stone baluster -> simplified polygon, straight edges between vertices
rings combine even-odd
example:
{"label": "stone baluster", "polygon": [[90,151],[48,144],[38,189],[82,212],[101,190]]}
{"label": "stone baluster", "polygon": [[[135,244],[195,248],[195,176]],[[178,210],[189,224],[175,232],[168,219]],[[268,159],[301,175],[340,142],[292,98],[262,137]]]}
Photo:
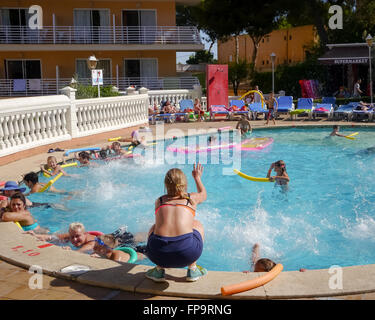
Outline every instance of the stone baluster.
{"label": "stone baluster", "polygon": [[45,117],[47,116],[45,110],[44,112],[40,112],[40,127],[42,138],[43,139],[49,138],[48,137],[47,133],[46,122]]}
{"label": "stone baluster", "polygon": [[57,114],[56,110],[51,110],[50,114],[51,120],[52,137],[56,137],[58,136],[56,120],[56,112]]}
{"label": "stone baluster", "polygon": [[4,121],[4,117],[0,117],[0,150],[4,150],[6,148],[6,144],[4,142],[4,132],[3,127]]}
{"label": "stone baluster", "polygon": [[81,132],[83,131],[83,127],[82,112],[82,107],[77,109],[77,121],[78,131]]}
{"label": "stone baluster", "polygon": [[45,114],[46,130],[46,134],[48,138],[52,138],[53,137],[52,132],[51,116],[49,115],[51,115],[51,111],[47,111],[43,114]]}
{"label": "stone baluster", "polygon": [[21,144],[20,133],[19,122],[20,116],[21,115],[18,114],[14,115],[13,120],[14,138],[16,146]]}
{"label": "stone baluster", "polygon": [[9,119],[8,123],[9,135],[9,141],[12,147],[16,145],[16,143],[14,139],[14,133],[13,120],[13,116],[10,116]]}
{"label": "stone baluster", "polygon": [[56,110],[54,110],[54,114],[56,121],[56,130],[57,136],[61,136],[63,133],[63,131],[61,127],[61,116],[62,110],[60,109]]}
{"label": "stone baluster", "polygon": [[19,124],[19,135],[21,143],[21,144],[25,144],[27,141],[28,140],[24,137],[29,134],[29,132],[25,132],[24,120],[26,117],[25,113],[20,115]]}
{"label": "stone baluster", "polygon": [[90,131],[93,129],[92,122],[92,106],[88,105],[90,106],[87,106],[86,111],[87,130]]}
{"label": "stone baluster", "polygon": [[32,123],[35,123],[35,131],[36,139],[34,140],[38,141],[42,139],[41,128],[41,112],[36,112],[33,116]]}
{"label": "stone baluster", "polygon": [[4,137],[3,139],[5,146],[5,148],[7,148],[11,147],[11,144],[9,140],[9,130],[8,125],[10,116],[5,116],[3,122],[3,133]]}
{"label": "stone baluster", "polygon": [[[66,117],[67,110],[65,109],[61,111],[61,121],[62,131],[63,135],[69,134],[68,133],[68,126],[67,122]],[[77,125],[77,122],[76,123]]]}
{"label": "stone baluster", "polygon": [[30,118],[31,114],[30,113],[26,113],[28,114],[25,114],[24,121],[25,135],[26,143],[31,143],[33,141],[32,134],[34,134],[35,133],[31,130],[30,123]]}
{"label": "stone baluster", "polygon": [[82,124],[82,129],[84,132],[87,131],[88,127],[87,129],[87,121],[86,112],[86,108],[84,105],[82,108],[81,106],[81,110]]}
{"label": "stone baluster", "polygon": [[70,107],[69,107],[66,115],[66,119],[67,129],[72,138],[78,137],[77,136],[80,129],[78,124],[77,123],[78,111],[76,108],[76,99],[75,95],[77,90],[67,86],[60,90],[62,94],[66,95],[70,100]]}

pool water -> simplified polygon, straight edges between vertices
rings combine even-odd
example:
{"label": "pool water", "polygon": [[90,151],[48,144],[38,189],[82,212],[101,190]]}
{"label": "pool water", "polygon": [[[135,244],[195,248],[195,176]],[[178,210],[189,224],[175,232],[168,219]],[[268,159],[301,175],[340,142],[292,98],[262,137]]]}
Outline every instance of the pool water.
{"label": "pool water", "polygon": [[[241,167],[221,164],[221,154],[215,159],[208,157],[208,163],[204,165],[203,182],[207,190],[207,200],[198,206],[196,218],[202,222],[205,230],[204,251],[197,263],[211,270],[236,271],[249,270],[252,246],[259,242],[261,257],[266,257],[283,264],[285,270],[290,271],[302,268],[313,269],[328,268],[333,265],[348,266],[375,263],[375,219],[374,215],[375,195],[375,159],[373,154],[360,151],[373,146],[375,131],[370,128],[341,128],[341,133],[349,134],[358,131],[357,139],[353,140],[337,137],[327,138],[332,128],[292,128],[253,131],[252,137],[273,137],[274,143],[261,151],[241,151]],[[154,204],[156,199],[165,192],[163,183],[165,174],[172,167],[180,167],[188,177],[189,191],[194,193],[196,189],[192,174],[192,157],[181,163],[177,164],[149,162],[136,163],[132,160],[108,161],[97,161],[98,167],[82,168],[70,167],[65,170],[74,176],[61,178],[53,185],[58,189],[77,191],[74,196],[59,195],[48,193],[30,195],[32,201],[56,203],[59,208],[32,208],[31,212],[41,225],[65,232],[70,223],[76,221],[83,222],[87,230],[96,230],[109,233],[124,225],[132,232],[147,232],[154,222]],[[281,159],[285,161],[288,174],[291,180],[287,193],[275,184],[249,181],[236,175],[223,175],[223,167],[237,169],[251,176],[265,177],[271,163]],[[163,149],[169,144],[185,143],[187,139],[183,138],[176,141],[168,140]],[[136,263],[152,265],[149,260],[145,259]],[[49,181],[41,175],[41,181]],[[233,155],[234,150],[225,150]],[[201,153],[192,156],[200,157]]]}

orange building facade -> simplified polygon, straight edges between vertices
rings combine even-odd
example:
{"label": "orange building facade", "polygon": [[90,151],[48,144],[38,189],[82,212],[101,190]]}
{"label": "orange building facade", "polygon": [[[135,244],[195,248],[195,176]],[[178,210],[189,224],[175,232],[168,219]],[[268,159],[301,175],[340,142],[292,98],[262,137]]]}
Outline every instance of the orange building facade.
{"label": "orange building facade", "polygon": [[[259,47],[255,64],[255,69],[260,72],[271,71],[272,67],[270,55],[276,53],[275,66],[282,64],[293,64],[305,61],[307,48],[318,42],[318,37],[315,29],[313,25],[307,25],[286,29],[276,30],[266,36],[262,39]],[[218,42],[218,59],[219,63],[229,63],[236,60],[236,42],[235,38],[231,38],[228,42]],[[238,58],[251,62],[254,48],[253,42],[248,35],[240,35],[237,42],[238,54]]]}
{"label": "orange building facade", "polygon": [[[176,3],[192,5],[198,4],[200,0],[158,1],[74,0],[55,1],[51,0],[2,0],[0,6],[0,95],[55,94],[61,88],[70,82],[73,75],[78,75],[78,79],[86,83],[91,82],[91,74],[87,64],[88,57],[94,55],[99,61],[96,68],[103,70],[105,84],[112,84],[123,90],[130,85],[141,86],[151,89],[163,89],[165,78],[176,78],[175,82],[168,80],[169,87],[174,84],[178,88],[192,87],[198,80],[194,78],[188,79],[178,79],[176,73],[176,51],[196,51],[204,49],[198,30],[194,27],[176,27]],[[38,11],[29,12],[29,8],[34,5],[40,6],[42,14],[41,28],[31,28],[30,24]]]}

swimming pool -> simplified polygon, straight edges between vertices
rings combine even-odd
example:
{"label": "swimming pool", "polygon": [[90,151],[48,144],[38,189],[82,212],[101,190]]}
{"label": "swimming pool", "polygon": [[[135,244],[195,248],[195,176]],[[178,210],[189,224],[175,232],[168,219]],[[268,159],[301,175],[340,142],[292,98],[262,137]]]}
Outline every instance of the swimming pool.
{"label": "swimming pool", "polygon": [[[374,183],[375,163],[373,155],[359,152],[373,145],[375,131],[368,128],[341,128],[342,133],[360,132],[355,141],[337,137],[326,139],[332,128],[290,128],[288,129],[256,130],[252,136],[274,138],[274,143],[263,151],[251,152],[242,152],[240,171],[253,176],[265,176],[271,163],[281,159],[286,162],[287,171],[291,179],[289,191],[285,193],[272,183],[263,183],[248,181],[236,175],[223,175],[223,166],[215,159],[204,166],[203,181],[208,192],[207,201],[198,206],[196,218],[203,223],[205,230],[205,244],[203,254],[197,263],[211,270],[240,271],[249,269],[252,245],[256,242],[260,243],[261,256],[282,263],[287,272],[301,268],[313,269],[328,268],[332,265],[348,266],[374,263],[375,257],[375,223],[374,214],[375,194]],[[65,206],[67,210],[32,208],[31,212],[41,225],[66,231],[68,224],[74,221],[83,222],[88,230],[99,230],[106,233],[126,224],[131,232],[146,232],[154,222],[154,200],[164,193],[163,181],[165,173],[172,167],[180,167],[188,177],[189,191],[195,191],[195,185],[191,176],[192,164],[174,164],[149,162],[138,164],[128,160],[101,163],[96,168],[67,168],[66,172],[79,175],[71,178],[63,177],[53,185],[58,189],[80,191],[70,199],[65,195],[35,194],[30,196],[31,201],[50,202]],[[149,260],[143,260],[138,263],[153,265]],[[177,142],[167,140],[166,145]]]}

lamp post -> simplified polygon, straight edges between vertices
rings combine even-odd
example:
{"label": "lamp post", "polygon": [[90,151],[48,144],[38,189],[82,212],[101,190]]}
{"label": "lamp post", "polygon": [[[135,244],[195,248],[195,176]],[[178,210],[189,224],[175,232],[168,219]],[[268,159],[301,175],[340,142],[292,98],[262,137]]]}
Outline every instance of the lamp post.
{"label": "lamp post", "polygon": [[[98,60],[99,61],[95,56],[96,55],[94,55],[90,56],[87,60],[87,65],[91,72],[91,77],[92,75],[92,70],[94,70],[96,68],[97,64]],[[100,99],[100,86],[98,82],[98,96]]]}
{"label": "lamp post", "polygon": [[371,49],[373,41],[373,39],[370,34],[366,37],[366,41],[369,49],[369,62],[370,80],[370,102],[372,107],[373,102],[373,98],[372,81],[372,71],[371,54]]}
{"label": "lamp post", "polygon": [[272,52],[270,55],[271,59],[272,67],[272,93],[274,93],[274,66],[276,55],[276,54]]}

